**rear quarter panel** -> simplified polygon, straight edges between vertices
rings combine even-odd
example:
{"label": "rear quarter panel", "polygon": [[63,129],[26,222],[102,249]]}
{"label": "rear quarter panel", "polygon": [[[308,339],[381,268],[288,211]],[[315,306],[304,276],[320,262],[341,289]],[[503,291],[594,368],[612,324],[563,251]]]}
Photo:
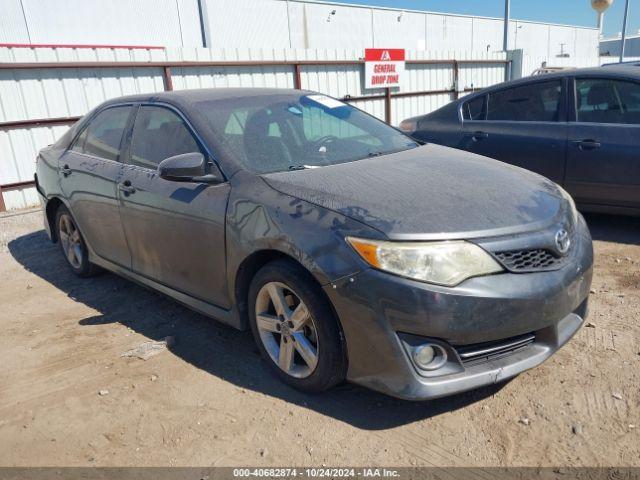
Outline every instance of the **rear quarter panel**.
{"label": "rear quarter panel", "polygon": [[37,188],[43,202],[45,203],[53,197],[61,196],[60,181],[58,173],[58,163],[61,150],[50,146],[40,150],[37,160],[36,165]]}
{"label": "rear quarter panel", "polygon": [[424,142],[437,144],[445,146],[457,148],[460,142],[461,129],[462,127],[459,117],[458,111],[459,103],[455,102],[422,117],[418,121],[416,130],[413,135],[417,139]]}

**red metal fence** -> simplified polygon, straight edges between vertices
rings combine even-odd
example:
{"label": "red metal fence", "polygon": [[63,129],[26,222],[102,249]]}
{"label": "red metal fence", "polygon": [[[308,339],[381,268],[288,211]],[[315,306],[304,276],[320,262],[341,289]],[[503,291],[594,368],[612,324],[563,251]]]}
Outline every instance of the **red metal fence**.
{"label": "red metal fence", "polygon": [[[57,69],[74,69],[89,68],[93,69],[124,68],[161,68],[165,92],[173,90],[171,68],[208,67],[247,67],[288,66],[294,69],[294,88],[299,89],[305,88],[302,82],[301,75],[302,69],[306,66],[364,65],[364,60],[262,60],[260,61],[166,61],[114,62],[110,61],[70,62],[0,63],[0,70]],[[437,60],[406,60],[407,65],[450,65],[453,70],[453,84],[450,89],[440,90],[429,90],[406,92],[393,92],[387,87],[382,94],[363,96],[346,96],[341,99],[346,102],[356,102],[370,100],[385,100],[385,119],[387,123],[391,123],[391,103],[394,98],[450,94],[457,99],[460,91],[457,87],[461,65],[476,65],[487,64],[507,66],[511,61],[496,59],[472,60],[439,59]],[[14,121],[0,122],[0,130],[18,129],[52,125],[71,124],[77,121],[79,117],[57,117]],[[5,210],[5,206],[2,196],[2,191],[17,190],[36,185],[32,180],[0,185],[0,212]]]}

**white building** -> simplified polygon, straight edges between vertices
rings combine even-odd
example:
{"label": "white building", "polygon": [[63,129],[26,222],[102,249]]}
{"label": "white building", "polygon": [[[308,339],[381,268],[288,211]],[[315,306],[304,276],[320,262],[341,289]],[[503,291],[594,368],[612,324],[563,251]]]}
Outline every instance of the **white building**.
{"label": "white building", "polygon": [[[0,0],[0,43],[141,45],[179,47],[302,49],[325,49],[379,47],[399,47],[415,50],[502,51],[503,21],[499,18],[477,17],[302,0],[8,0]],[[598,30],[591,28],[512,20],[510,26],[509,49],[523,49],[525,54],[548,57],[587,57],[598,56]]]}
{"label": "white building", "polygon": [[[620,37],[606,38],[601,40],[600,45],[600,55],[607,56],[619,57],[622,43],[621,36]],[[640,57],[640,31],[638,34],[627,36],[625,42],[625,57]]]}

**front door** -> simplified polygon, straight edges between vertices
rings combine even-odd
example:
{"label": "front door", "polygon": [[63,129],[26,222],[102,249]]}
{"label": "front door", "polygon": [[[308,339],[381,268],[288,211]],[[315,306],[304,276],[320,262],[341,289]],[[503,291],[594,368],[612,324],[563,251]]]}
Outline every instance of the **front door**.
{"label": "front door", "polygon": [[640,156],[637,149],[640,144],[640,84],[635,82],[608,78],[577,78],[575,82],[576,92],[576,121],[571,123],[569,129],[569,147],[566,178],[566,187],[578,203],[585,205],[599,205],[640,208]]}
{"label": "front door", "polygon": [[76,139],[71,147],[59,160],[61,190],[69,202],[71,211],[89,247],[99,256],[126,268],[130,267],[130,255],[120,217],[116,186],[123,172],[123,165],[121,161],[121,146],[123,135],[133,110],[132,106],[114,106],[99,112],[88,124]]}
{"label": "front door", "polygon": [[558,183],[563,182],[567,137],[567,128],[564,117],[563,79],[510,87],[489,93],[463,105],[463,126],[459,148],[492,158],[536,172]]}
{"label": "front door", "polygon": [[230,186],[226,183],[215,185],[170,181],[160,178],[157,172],[157,165],[166,158],[180,154],[204,151],[181,116],[174,110],[162,106],[142,105],[137,112],[128,151],[128,161],[118,186],[122,219],[131,252],[133,271],[169,287],[223,308],[230,306],[226,288],[225,215]]}

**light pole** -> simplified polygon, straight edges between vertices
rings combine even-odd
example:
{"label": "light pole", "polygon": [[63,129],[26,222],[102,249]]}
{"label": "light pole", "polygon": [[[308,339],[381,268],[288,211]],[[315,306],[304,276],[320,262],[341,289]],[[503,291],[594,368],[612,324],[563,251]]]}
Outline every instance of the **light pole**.
{"label": "light pole", "polygon": [[505,0],[505,6],[504,25],[503,48],[505,52],[508,50],[509,28],[510,10],[510,0]]}
{"label": "light pole", "polygon": [[600,42],[602,38],[603,20],[605,11],[609,9],[612,4],[613,4],[614,0],[591,0],[591,4],[592,8],[596,11],[598,15],[597,19],[598,33],[598,46],[597,50],[599,56],[600,53]]}
{"label": "light pole", "polygon": [[626,33],[628,14],[630,0],[626,0],[623,23],[622,32],[622,41],[620,53],[620,62],[621,64],[624,60],[625,47],[626,39]]}

